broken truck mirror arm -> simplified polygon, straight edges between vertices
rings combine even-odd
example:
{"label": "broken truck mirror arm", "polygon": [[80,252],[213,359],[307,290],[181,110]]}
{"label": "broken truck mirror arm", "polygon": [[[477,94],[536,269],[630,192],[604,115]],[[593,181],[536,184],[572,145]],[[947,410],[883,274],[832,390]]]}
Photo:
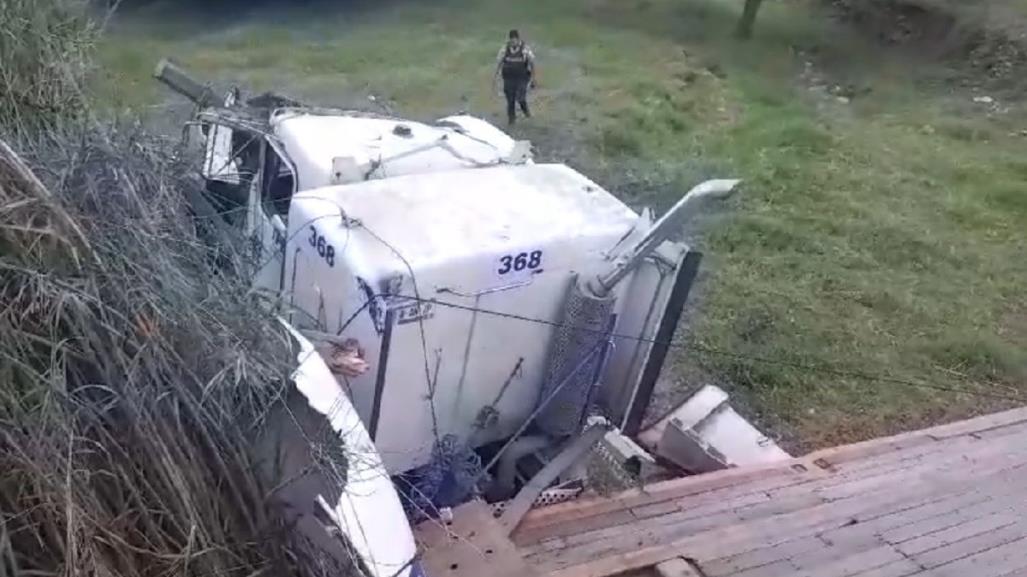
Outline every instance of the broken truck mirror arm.
{"label": "broken truck mirror arm", "polygon": [[732,195],[741,181],[736,179],[717,179],[706,181],[694,187],[658,220],[634,246],[615,259],[607,271],[597,275],[587,283],[587,288],[597,296],[606,296],[614,286],[634,270],[644,258],[654,251],[660,244],[666,240],[681,226],[700,212],[703,207],[708,201],[725,199]]}

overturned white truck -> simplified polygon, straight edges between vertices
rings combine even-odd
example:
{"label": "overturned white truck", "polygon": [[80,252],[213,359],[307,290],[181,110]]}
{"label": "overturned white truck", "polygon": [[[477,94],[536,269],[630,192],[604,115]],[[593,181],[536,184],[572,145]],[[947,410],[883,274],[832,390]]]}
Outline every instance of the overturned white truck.
{"label": "overturned white truck", "polygon": [[[336,392],[303,392],[309,398],[346,391],[340,406],[351,407],[374,444],[376,456],[400,489],[409,515],[422,517],[481,492],[498,501],[515,495],[511,521],[538,497],[539,488],[569,477],[569,467],[598,437],[595,427],[634,435],[639,428],[700,259],[683,244],[667,240],[709,198],[728,195],[738,181],[710,181],[697,186],[655,224],[646,211],[641,216],[600,186],[566,165],[533,163],[527,143],[518,142],[483,120],[461,115],[428,124],[368,113],[310,108],[279,100],[264,108],[237,105],[238,93],[215,105],[209,88],[193,83],[171,64],[161,63],[157,77],[200,104],[198,117],[205,130],[205,172],[213,203],[228,223],[243,227],[253,241],[255,285],[279,292],[286,320],[314,342],[347,343],[357,369],[336,375]],[[372,551],[376,544],[364,544],[368,556],[389,561],[367,563],[375,575],[392,575],[384,567],[404,564],[410,548]],[[594,424],[586,443],[579,437]]]}

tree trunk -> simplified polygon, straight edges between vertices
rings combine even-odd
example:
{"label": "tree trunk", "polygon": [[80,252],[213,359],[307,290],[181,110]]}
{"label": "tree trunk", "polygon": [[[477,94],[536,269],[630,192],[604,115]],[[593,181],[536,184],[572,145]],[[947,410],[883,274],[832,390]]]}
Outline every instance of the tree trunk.
{"label": "tree trunk", "polygon": [[736,34],[740,39],[749,39],[752,35],[755,22],[762,0],[745,0],[743,13],[738,23]]}

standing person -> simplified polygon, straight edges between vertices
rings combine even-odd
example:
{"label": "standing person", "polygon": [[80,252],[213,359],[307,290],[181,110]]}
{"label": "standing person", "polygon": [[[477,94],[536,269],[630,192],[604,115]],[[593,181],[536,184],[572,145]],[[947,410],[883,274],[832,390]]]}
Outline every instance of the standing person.
{"label": "standing person", "polygon": [[527,94],[529,85],[534,88],[537,81],[537,72],[534,56],[531,50],[521,39],[518,31],[514,29],[509,31],[508,40],[500,50],[497,57],[496,77],[502,76],[503,82],[503,90],[507,104],[508,123],[513,124],[516,119],[516,108],[518,104],[524,116],[531,117],[527,101]]}

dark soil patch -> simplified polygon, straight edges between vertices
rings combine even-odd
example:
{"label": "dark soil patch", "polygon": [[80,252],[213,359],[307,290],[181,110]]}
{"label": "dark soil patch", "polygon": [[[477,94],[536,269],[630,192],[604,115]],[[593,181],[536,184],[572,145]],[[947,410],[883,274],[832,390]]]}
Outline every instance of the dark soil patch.
{"label": "dark soil patch", "polygon": [[840,20],[854,26],[887,46],[905,46],[944,54],[959,46],[956,16],[947,12],[927,7],[915,1],[903,0],[829,0]]}
{"label": "dark soil patch", "polygon": [[1011,29],[1001,29],[988,24],[988,20],[981,14],[974,14],[971,10],[956,12],[941,4],[930,0],[825,0],[838,20],[852,26],[889,49],[899,49],[913,56],[947,63],[954,73],[951,79],[961,84],[985,88],[996,91],[1013,91],[1020,93],[1027,91],[1027,43]]}

